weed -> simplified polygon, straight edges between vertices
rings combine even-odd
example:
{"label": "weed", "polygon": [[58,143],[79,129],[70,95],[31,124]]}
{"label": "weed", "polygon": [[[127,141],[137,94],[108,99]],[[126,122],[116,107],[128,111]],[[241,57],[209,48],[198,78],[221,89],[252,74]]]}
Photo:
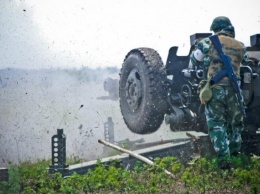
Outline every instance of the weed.
{"label": "weed", "polygon": [[[16,193],[27,194],[60,193],[58,194],[99,193],[209,193],[260,193],[260,161],[258,157],[241,156],[232,159],[232,168],[229,172],[218,169],[218,162],[216,158],[201,158],[184,165],[175,157],[155,158],[154,161],[157,165],[149,166],[141,162],[137,162],[133,170],[120,168],[117,160],[105,164],[98,160],[96,168],[89,170],[86,174],[81,175],[75,173],[64,179],[60,173],[50,174],[46,170],[49,164],[49,161],[42,161],[34,164],[27,162],[17,166],[12,166],[9,170],[9,182],[0,182],[0,194],[11,194]],[[175,175],[174,179],[166,174],[165,175],[164,168],[170,171]]]}

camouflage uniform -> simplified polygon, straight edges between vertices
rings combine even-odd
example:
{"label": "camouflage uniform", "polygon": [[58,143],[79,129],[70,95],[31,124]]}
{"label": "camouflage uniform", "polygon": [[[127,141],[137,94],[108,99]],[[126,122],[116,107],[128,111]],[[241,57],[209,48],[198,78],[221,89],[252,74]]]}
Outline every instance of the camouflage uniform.
{"label": "camouflage uniform", "polygon": [[[230,159],[230,154],[239,152],[242,140],[241,137],[241,132],[243,129],[243,117],[232,86],[227,76],[225,77],[217,83],[212,89],[212,99],[206,103],[205,110],[206,117],[208,128],[208,132],[214,147],[214,148],[220,159]],[[208,37],[198,42],[197,49],[191,55],[191,63],[194,65],[203,65],[207,70],[207,78],[213,77],[224,68],[219,55]],[[222,46],[223,52],[229,56],[235,73],[239,80],[240,70],[240,64],[245,64],[248,58],[245,47],[242,43],[233,38],[235,34],[233,26],[229,25],[228,29],[221,30],[221,32],[216,32],[218,35]],[[201,57],[197,57],[195,53],[201,53]]]}

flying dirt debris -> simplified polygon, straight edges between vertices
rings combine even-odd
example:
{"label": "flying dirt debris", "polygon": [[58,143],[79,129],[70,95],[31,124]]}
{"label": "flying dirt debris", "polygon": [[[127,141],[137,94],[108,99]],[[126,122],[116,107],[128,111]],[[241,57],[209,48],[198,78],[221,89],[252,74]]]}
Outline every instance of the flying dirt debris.
{"label": "flying dirt debris", "polygon": [[[131,50],[126,56],[121,69],[119,84],[119,92],[120,106],[123,118],[130,131],[137,134],[148,134],[157,131],[164,120],[170,127],[171,131],[195,131],[207,133],[207,129],[204,112],[204,105],[201,105],[197,91],[199,83],[204,78],[204,72],[201,66],[193,69],[188,69],[189,57],[191,53],[195,48],[197,43],[202,39],[210,36],[210,33],[198,33],[190,36],[191,47],[188,56],[177,56],[178,47],[175,46],[170,48],[168,57],[165,67],[160,56],[156,50],[149,48],[139,48]],[[250,58],[250,62],[246,66],[242,66],[240,71],[242,92],[246,107],[245,129],[242,135],[244,144],[242,150],[248,152],[256,154],[260,154],[260,150],[258,148],[260,144],[260,136],[259,132],[260,122],[260,89],[260,79],[259,75],[260,71],[260,33],[250,37],[251,42],[251,46],[246,48]]]}

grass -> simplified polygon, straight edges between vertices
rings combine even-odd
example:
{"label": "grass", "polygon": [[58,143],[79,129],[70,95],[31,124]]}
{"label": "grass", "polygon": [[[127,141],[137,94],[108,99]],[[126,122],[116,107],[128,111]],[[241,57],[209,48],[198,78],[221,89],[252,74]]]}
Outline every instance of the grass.
{"label": "grass", "polygon": [[[215,158],[202,158],[192,161],[186,165],[181,164],[178,159],[173,157],[158,158],[154,159],[157,166],[149,166],[141,162],[137,162],[134,169],[130,170],[116,167],[114,164],[108,166],[104,164],[99,160],[96,168],[87,172],[86,174],[80,175],[75,173],[71,176],[65,179],[61,175],[60,173],[50,174],[46,170],[49,164],[48,160],[35,163],[24,163],[18,166],[12,166],[9,170],[9,182],[0,182],[0,194],[7,194],[19,193],[24,194],[50,194],[54,193],[63,194],[106,193],[186,193],[240,193],[260,193],[260,159],[257,157],[241,156],[232,158],[232,169],[228,171],[224,171],[218,168],[218,160]],[[163,169],[167,169],[174,174],[174,178],[164,173]]]}

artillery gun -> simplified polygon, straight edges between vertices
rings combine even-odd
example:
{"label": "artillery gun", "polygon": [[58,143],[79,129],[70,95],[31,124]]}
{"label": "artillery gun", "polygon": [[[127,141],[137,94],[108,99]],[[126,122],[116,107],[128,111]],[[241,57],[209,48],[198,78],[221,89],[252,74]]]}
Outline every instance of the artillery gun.
{"label": "artillery gun", "polygon": [[[152,133],[158,130],[163,121],[170,126],[171,131],[198,131],[207,133],[207,129],[204,112],[204,106],[200,102],[197,90],[199,83],[205,74],[201,66],[196,66],[192,69],[188,68],[191,52],[196,48],[196,44],[202,39],[210,36],[210,33],[198,33],[190,36],[190,41],[191,47],[187,56],[177,56],[178,46],[170,47],[166,65],[164,65],[160,56],[156,50],[149,48],[139,48],[131,50],[125,57],[120,73],[119,88],[120,106],[124,121],[128,127],[133,133],[142,134]],[[246,149],[255,149],[256,144],[260,142],[259,134],[260,122],[260,79],[259,75],[260,71],[260,34],[250,36],[251,47],[246,47],[250,57],[250,62],[241,68],[241,87],[244,100],[246,107],[245,129],[243,133],[243,141],[248,145]]]}

